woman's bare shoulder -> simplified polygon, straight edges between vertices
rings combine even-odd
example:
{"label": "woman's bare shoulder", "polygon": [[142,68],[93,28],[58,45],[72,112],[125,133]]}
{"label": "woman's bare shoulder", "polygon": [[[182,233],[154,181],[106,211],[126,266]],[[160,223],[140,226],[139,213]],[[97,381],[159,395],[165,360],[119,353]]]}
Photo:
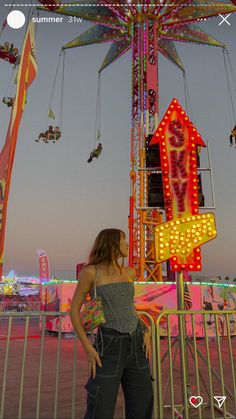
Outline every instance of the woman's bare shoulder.
{"label": "woman's bare shoulder", "polygon": [[82,281],[86,279],[87,280],[93,280],[95,278],[96,274],[96,269],[95,265],[86,265],[81,271],[79,276],[79,280]]}
{"label": "woman's bare shoulder", "polygon": [[136,280],[136,272],[134,268],[130,267],[125,267],[124,270],[126,274],[132,278],[133,282]]}

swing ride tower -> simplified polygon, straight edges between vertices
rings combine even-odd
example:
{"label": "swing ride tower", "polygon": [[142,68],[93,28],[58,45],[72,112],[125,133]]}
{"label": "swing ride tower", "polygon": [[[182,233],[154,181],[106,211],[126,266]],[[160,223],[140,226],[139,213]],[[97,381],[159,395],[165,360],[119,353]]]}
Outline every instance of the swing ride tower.
{"label": "swing ride tower", "polygon": [[131,168],[130,173],[129,228],[129,240],[130,244],[129,261],[130,265],[135,268],[139,279],[161,280],[161,265],[155,263],[154,242],[154,228],[161,220],[161,216],[159,208],[149,207],[149,182],[150,170],[148,170],[146,163],[147,139],[150,134],[154,133],[158,125],[158,48],[157,44],[158,24],[157,20],[150,18],[148,12],[148,7],[143,5],[141,13],[137,10],[133,10],[130,26],[130,30],[132,38],[132,105],[130,161]]}
{"label": "swing ride tower", "polygon": [[[217,2],[209,0],[206,5],[206,0],[159,0],[146,0],[142,2],[127,0],[121,0],[115,4],[112,0],[96,0],[90,5],[78,3],[63,6],[62,4],[52,12],[82,18],[96,24],[64,46],[63,49],[71,48],[105,42],[113,42],[100,68],[99,73],[129,50],[131,50],[132,68],[132,97],[130,147],[130,192],[129,215],[129,239],[130,245],[129,264],[136,269],[138,281],[156,281],[161,280],[161,265],[156,264],[154,248],[154,229],[162,220],[162,211],[161,206],[150,204],[150,178],[153,173],[160,174],[160,167],[148,167],[147,163],[148,141],[157,128],[159,119],[159,110],[158,53],[162,54],[184,73],[184,68],[173,41],[186,42],[225,48],[224,45],[195,25],[194,22],[223,14],[235,12],[236,8],[232,1]],[[48,10],[40,7],[39,9]]]}

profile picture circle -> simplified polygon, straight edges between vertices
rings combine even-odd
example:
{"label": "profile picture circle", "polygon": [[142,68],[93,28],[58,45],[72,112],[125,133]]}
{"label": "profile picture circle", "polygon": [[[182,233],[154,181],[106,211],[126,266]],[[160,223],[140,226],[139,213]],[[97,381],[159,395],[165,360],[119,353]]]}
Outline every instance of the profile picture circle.
{"label": "profile picture circle", "polygon": [[12,28],[13,29],[18,29],[24,26],[25,22],[25,17],[24,13],[18,10],[12,10],[7,16],[7,22],[8,26]]}

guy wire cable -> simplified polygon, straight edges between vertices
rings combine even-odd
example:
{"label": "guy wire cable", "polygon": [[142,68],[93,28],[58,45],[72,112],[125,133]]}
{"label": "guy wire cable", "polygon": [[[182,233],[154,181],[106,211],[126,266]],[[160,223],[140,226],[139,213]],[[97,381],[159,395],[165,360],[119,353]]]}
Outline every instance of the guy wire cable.
{"label": "guy wire cable", "polygon": [[223,51],[224,63],[226,76],[227,84],[229,92],[229,96],[231,108],[232,113],[234,122],[234,124],[236,124],[236,120],[234,106],[232,95],[230,83],[230,80],[227,65],[225,51],[225,49],[223,49]]}

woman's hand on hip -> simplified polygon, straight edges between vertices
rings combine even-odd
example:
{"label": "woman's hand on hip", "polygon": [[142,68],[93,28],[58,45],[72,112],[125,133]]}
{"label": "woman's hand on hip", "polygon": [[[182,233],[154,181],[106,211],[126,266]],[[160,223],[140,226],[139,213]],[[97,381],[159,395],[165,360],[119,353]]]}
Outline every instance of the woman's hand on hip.
{"label": "woman's hand on hip", "polygon": [[150,346],[151,334],[151,330],[146,330],[148,331],[143,332],[143,350],[145,351],[145,355],[147,359],[149,359],[150,351]]}
{"label": "woman's hand on hip", "polygon": [[91,374],[93,378],[94,379],[96,375],[96,362],[101,368],[102,366],[101,361],[98,353],[91,344],[86,350],[89,366],[91,373]]}

